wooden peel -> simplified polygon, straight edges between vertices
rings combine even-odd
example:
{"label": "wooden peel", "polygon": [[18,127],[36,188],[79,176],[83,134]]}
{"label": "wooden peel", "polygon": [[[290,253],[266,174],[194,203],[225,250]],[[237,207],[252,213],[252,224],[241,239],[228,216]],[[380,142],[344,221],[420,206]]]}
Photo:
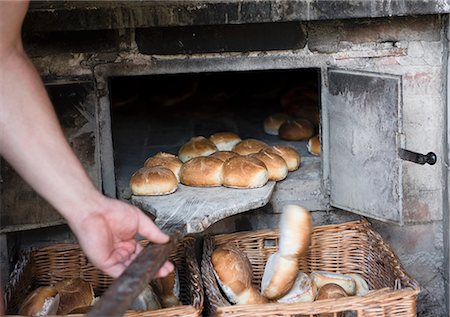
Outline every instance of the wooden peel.
{"label": "wooden peel", "polygon": [[200,187],[188,187],[180,184],[178,190],[173,194],[166,196],[132,196],[131,203],[154,215],[156,225],[171,236],[170,241],[165,245],[148,244],[118,279],[115,280],[86,316],[122,316],[133,301],[156,275],[160,268],[167,260],[172,251],[176,248],[179,242],[186,234],[202,232],[214,223],[227,217],[266,205],[270,199],[275,186],[275,182],[269,182],[264,187],[253,189],[235,189],[223,187],[204,188]]}

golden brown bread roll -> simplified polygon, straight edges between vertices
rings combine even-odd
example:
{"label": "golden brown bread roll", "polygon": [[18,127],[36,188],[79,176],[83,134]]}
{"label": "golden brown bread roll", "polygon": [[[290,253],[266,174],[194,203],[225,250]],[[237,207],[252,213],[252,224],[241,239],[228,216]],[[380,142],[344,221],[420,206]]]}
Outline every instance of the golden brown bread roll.
{"label": "golden brown bread roll", "polygon": [[279,137],[282,139],[292,141],[297,141],[308,140],[314,133],[314,127],[311,122],[305,119],[297,118],[298,119],[288,120],[280,126],[279,133]]}
{"label": "golden brown bread roll", "polygon": [[314,155],[319,156],[321,152],[320,137],[319,135],[315,135],[309,139],[307,147],[309,152]]}
{"label": "golden brown bread roll", "polygon": [[208,156],[217,151],[218,150],[214,143],[202,136],[193,137],[185,144],[181,147],[178,153],[179,159],[184,163],[195,157]]}
{"label": "golden brown bread roll", "polygon": [[255,153],[257,153],[261,150],[268,146],[265,142],[254,139],[245,139],[234,146],[233,151],[241,155],[247,155]]}
{"label": "golden brown bread roll", "polygon": [[162,167],[156,166],[158,167],[144,167],[135,172],[132,176],[130,181],[130,185],[133,195],[164,195],[172,193],[176,191],[178,187],[178,182],[176,177],[172,171],[168,168]]}
{"label": "golden brown bread roll", "polygon": [[265,133],[272,135],[278,135],[280,126],[286,121],[292,117],[287,114],[283,113],[276,113],[267,117],[264,122],[264,129]]}
{"label": "golden brown bread roll", "polygon": [[219,151],[231,151],[235,145],[242,141],[241,140],[241,139],[237,134],[229,132],[219,132],[221,133],[216,133],[210,136],[209,139],[212,143],[213,142]]}
{"label": "golden brown bread roll", "polygon": [[38,288],[28,295],[22,303],[19,309],[19,315],[31,316],[35,316],[56,315],[58,308],[60,300],[60,296],[57,289],[50,286],[40,287]]}
{"label": "golden brown bread roll", "polygon": [[355,286],[356,290],[355,292],[357,296],[362,296],[366,295],[369,291],[370,289],[368,284],[366,280],[359,274],[353,273],[355,274],[345,274],[348,276],[352,278],[355,282]]}
{"label": "golden brown bread roll", "polygon": [[298,258],[307,252],[310,244],[313,226],[310,212],[306,209],[297,205],[287,205],[283,210],[280,220],[280,226],[279,249],[274,260],[273,269],[268,272],[269,276],[267,278],[269,281],[262,294],[269,299],[277,299],[287,294],[292,287],[298,275]]}
{"label": "golden brown bread roll", "polygon": [[244,156],[237,156],[226,161],[223,166],[223,185],[228,187],[237,188],[255,188],[264,186],[268,180],[268,171],[264,163],[255,158]]}
{"label": "golden brown bread roll", "polygon": [[236,153],[231,151],[218,151],[214,153],[209,156],[212,157],[219,159],[224,162],[231,158],[238,156],[240,155]]}
{"label": "golden brown bread roll", "polygon": [[301,162],[301,158],[299,153],[293,148],[288,146],[282,146],[278,145],[276,146],[268,147],[262,150],[263,153],[276,154],[282,157],[285,161],[287,165],[288,169],[289,172],[296,171],[299,167]]}
{"label": "golden brown bread roll", "polygon": [[211,256],[211,263],[218,282],[230,302],[234,304],[255,304],[266,303],[267,301],[252,285],[253,272],[250,262],[245,254],[239,249],[233,245],[227,244],[215,249]]}
{"label": "golden brown bread roll", "polygon": [[[347,297],[347,295],[343,288],[336,284],[331,283],[325,285],[319,289],[316,300],[332,299],[336,299],[340,298]],[[343,317],[345,313],[338,313],[335,315],[332,314],[334,313],[323,313],[318,315],[320,317],[333,317],[333,316],[339,317]]]}
{"label": "golden brown bread roll", "polygon": [[94,298],[94,292],[91,284],[82,280],[81,278],[64,279],[53,286],[59,291],[60,297],[60,301],[57,313],[60,314],[67,314],[76,308],[91,305]]}
{"label": "golden brown bread roll", "polygon": [[353,278],[349,276],[341,274],[331,272],[317,271],[313,271],[310,276],[313,282],[320,290],[324,285],[332,283],[332,284],[336,284],[343,288],[347,295],[352,296],[356,294],[356,284]]}
{"label": "golden brown bread roll", "polygon": [[270,181],[279,181],[285,179],[288,174],[288,169],[287,165],[285,161],[282,157],[277,154],[264,152],[262,150],[261,152],[252,154],[249,156],[260,160],[264,163],[268,171],[268,176]]}
{"label": "golden brown bread roll", "polygon": [[161,302],[163,308],[173,307],[181,305],[179,298],[179,291],[180,293],[179,284],[179,280],[178,271],[175,267],[175,269],[165,277],[155,279],[152,283],[152,285]]}
{"label": "golden brown bread roll", "polygon": [[221,186],[223,178],[223,162],[217,158],[209,157],[196,157],[183,164],[180,173],[180,180],[182,184],[189,186],[200,186],[204,187],[217,186]]}
{"label": "golden brown bread roll", "polygon": [[144,166],[145,167],[156,167],[158,166],[167,168],[171,170],[176,177],[178,182],[179,182],[179,175],[181,167],[183,164],[180,159],[176,156],[170,153],[159,152],[156,155],[149,158],[145,161]]}

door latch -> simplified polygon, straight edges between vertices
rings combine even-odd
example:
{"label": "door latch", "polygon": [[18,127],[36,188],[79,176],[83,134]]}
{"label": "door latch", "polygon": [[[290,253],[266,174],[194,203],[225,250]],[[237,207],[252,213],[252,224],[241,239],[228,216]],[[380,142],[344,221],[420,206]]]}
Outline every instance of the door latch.
{"label": "door latch", "polygon": [[426,164],[433,165],[437,162],[437,157],[435,153],[431,152],[430,152],[426,154],[422,154],[414,152],[401,148],[399,148],[399,155],[401,159],[413,162],[419,164],[423,165]]}

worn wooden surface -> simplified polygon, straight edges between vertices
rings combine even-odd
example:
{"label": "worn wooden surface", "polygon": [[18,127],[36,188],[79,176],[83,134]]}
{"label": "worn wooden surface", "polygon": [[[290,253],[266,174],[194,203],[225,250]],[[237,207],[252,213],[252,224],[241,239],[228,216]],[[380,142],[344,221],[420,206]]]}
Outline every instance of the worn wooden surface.
{"label": "worn wooden surface", "polygon": [[269,182],[264,187],[253,189],[235,189],[223,187],[189,187],[180,184],[178,189],[175,193],[164,196],[132,196],[131,203],[152,214],[156,217],[155,223],[166,232],[170,232],[174,229],[179,229],[186,223],[185,232],[190,233],[202,232],[212,224],[229,216],[260,207],[265,205],[269,201],[275,186],[275,182]]}

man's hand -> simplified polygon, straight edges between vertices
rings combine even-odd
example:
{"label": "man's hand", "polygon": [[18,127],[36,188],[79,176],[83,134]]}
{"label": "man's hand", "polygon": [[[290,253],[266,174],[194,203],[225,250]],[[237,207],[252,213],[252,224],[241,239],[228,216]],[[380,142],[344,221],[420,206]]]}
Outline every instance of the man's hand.
{"label": "man's hand", "polygon": [[[113,277],[118,277],[138,254],[142,249],[141,245],[135,240],[136,235],[139,234],[154,243],[168,243],[169,237],[159,230],[153,222],[137,208],[129,204],[116,200],[103,197],[103,200],[98,211],[88,213],[83,217],[77,218],[69,224],[76,235],[81,246],[92,263],[97,267]],[[161,277],[165,276],[173,270],[173,265],[167,261],[159,271],[157,276]]]}

